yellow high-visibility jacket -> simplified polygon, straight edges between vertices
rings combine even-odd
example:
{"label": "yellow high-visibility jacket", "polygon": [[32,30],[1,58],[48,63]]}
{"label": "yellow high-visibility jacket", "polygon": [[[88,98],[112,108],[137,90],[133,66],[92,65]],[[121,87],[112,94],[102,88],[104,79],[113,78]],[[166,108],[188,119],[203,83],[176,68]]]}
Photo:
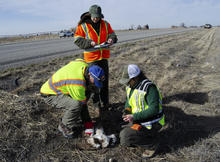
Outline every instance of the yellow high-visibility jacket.
{"label": "yellow high-visibility jacket", "polygon": [[[149,85],[153,84],[152,82],[146,79],[141,82],[141,86],[137,89],[134,89],[132,93],[133,94],[129,94],[131,93],[131,88],[127,86],[126,89],[127,96],[128,102],[131,107],[131,113],[134,114],[148,109],[149,107],[146,101],[145,100],[147,94],[147,90],[149,86]],[[153,123],[158,122],[163,126],[165,123],[165,118],[164,114],[151,120],[146,122],[141,123],[141,125],[145,126],[146,128],[151,129]],[[159,95],[159,110],[158,114],[162,113],[163,110],[162,105],[162,97],[158,89],[157,88]]]}
{"label": "yellow high-visibility jacket", "polygon": [[73,99],[80,101],[82,103],[86,103],[87,98],[86,97],[86,93],[85,95],[86,88],[85,71],[88,66],[86,62],[81,59],[76,59],[78,60],[73,61],[61,68],[54,74],[52,76],[47,82],[43,84],[40,90],[41,93],[47,95],[57,95],[66,94],[70,95]]}

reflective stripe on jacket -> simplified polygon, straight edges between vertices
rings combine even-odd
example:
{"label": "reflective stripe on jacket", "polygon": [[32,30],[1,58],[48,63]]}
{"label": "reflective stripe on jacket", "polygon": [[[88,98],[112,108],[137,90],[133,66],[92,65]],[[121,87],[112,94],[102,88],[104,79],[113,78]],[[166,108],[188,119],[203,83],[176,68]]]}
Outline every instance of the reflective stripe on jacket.
{"label": "reflective stripe on jacket", "polygon": [[[130,87],[126,87],[127,96],[130,107],[131,105],[132,110],[132,114],[143,111],[148,109],[149,106],[148,105],[145,99],[147,94],[147,92],[149,85],[153,84],[152,82],[146,79],[141,82],[142,85],[137,89],[134,89],[134,90],[131,96],[130,95],[131,89]],[[165,124],[165,120],[164,115],[163,115],[158,118],[151,121],[145,122],[140,124],[143,125],[149,129],[151,129],[153,123],[158,122],[163,126]],[[159,91],[158,90],[159,96],[159,110],[158,114],[162,113],[162,97]]]}
{"label": "reflective stripe on jacket", "polygon": [[[77,29],[74,36],[75,40],[82,38],[87,39],[93,40],[96,44],[100,44],[105,42],[107,41],[110,34],[114,32],[111,27],[109,23],[107,21],[101,20],[100,25],[100,33],[98,34],[92,26],[92,25],[87,23],[83,23],[77,27]],[[84,58],[86,62],[91,62],[103,59],[108,59],[110,56],[110,51],[108,47],[106,48],[101,48],[97,49],[93,48],[85,49],[84,52]]]}
{"label": "reflective stripe on jacket", "polygon": [[78,59],[76,60],[71,62],[60,69],[45,83],[43,85],[41,88],[40,92],[44,94],[57,95],[66,94],[70,95],[73,99],[80,101],[82,103],[86,103],[86,97],[85,92],[86,88],[85,71],[88,66],[88,64],[84,61],[82,59]]}

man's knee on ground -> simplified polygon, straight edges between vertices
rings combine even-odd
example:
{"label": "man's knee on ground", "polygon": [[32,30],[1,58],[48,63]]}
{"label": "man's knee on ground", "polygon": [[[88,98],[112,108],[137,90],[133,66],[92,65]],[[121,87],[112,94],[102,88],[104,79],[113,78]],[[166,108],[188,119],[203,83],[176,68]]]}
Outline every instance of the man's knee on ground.
{"label": "man's knee on ground", "polygon": [[134,139],[133,141],[132,133],[134,136],[133,132],[131,132],[129,127],[127,128],[125,128],[121,131],[119,136],[120,140],[120,144],[123,146],[127,146],[128,147],[133,145],[134,143]]}

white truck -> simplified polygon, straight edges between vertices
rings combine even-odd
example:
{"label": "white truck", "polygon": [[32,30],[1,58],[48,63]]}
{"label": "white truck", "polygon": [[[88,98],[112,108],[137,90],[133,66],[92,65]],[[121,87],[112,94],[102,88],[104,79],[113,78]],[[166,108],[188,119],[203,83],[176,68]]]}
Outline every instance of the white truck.
{"label": "white truck", "polygon": [[63,38],[68,37],[73,37],[74,36],[74,32],[68,31],[62,31],[60,32],[59,33],[59,37],[61,38],[65,37]]}

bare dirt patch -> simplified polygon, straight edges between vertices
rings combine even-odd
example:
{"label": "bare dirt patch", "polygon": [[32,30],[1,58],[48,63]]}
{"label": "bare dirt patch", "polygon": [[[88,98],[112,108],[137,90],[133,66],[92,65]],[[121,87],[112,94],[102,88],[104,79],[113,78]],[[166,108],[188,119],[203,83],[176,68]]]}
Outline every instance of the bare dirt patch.
{"label": "bare dirt patch", "polygon": [[[125,100],[125,89],[118,82],[120,75],[119,73],[121,65],[131,63],[137,63],[145,73],[147,77],[156,83],[160,89],[164,98],[163,102],[166,116],[166,127],[162,130],[157,138],[160,144],[156,156],[148,161],[220,161],[220,86],[220,58],[219,54],[220,50],[220,28],[214,28],[209,30],[200,29],[183,33],[172,35],[161,36],[112,47],[112,57],[109,61],[110,71],[110,91],[111,109],[105,115],[103,122],[106,133],[109,134],[115,133],[117,136],[120,130],[121,114]],[[55,71],[77,57],[65,57],[44,63],[31,65],[15,69],[9,69],[0,73],[0,111],[1,115],[0,124],[0,158],[4,161],[109,161],[109,159],[120,161],[141,161],[142,148],[126,148],[122,147],[117,143],[115,146],[98,150],[87,148],[82,137],[80,136],[74,139],[65,139],[57,130],[57,126],[62,115],[62,111],[46,105],[38,94],[41,86]],[[89,102],[90,113],[94,119],[97,115]]]}

